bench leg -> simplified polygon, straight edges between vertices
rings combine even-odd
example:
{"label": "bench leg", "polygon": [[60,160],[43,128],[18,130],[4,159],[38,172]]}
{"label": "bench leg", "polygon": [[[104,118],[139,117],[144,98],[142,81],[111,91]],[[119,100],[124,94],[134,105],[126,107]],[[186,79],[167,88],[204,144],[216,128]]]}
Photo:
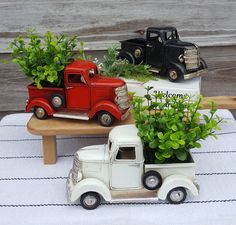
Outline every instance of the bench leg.
{"label": "bench leg", "polygon": [[57,158],[57,151],[56,140],[56,136],[42,136],[43,148],[43,154],[44,160],[44,164],[56,164]]}

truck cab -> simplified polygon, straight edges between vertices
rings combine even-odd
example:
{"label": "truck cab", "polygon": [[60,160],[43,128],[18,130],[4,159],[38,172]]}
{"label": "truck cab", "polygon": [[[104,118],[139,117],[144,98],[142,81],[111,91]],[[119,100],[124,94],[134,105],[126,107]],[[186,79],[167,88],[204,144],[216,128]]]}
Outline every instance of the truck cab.
{"label": "truck cab", "polygon": [[166,199],[170,202],[176,204],[183,202],[187,194],[187,188],[194,196],[198,195],[198,187],[195,181],[195,163],[191,159],[189,163],[185,163],[161,164],[144,164],[145,160],[143,154],[143,145],[141,140],[137,133],[137,128],[133,125],[124,125],[113,128],[109,134],[109,138],[107,144],[84,147],[76,152],[74,158],[73,166],[69,174],[67,182],[68,198],[71,202],[75,202],[79,200],[82,206],[86,209],[95,209],[100,203],[102,199],[109,202],[127,202],[151,200]]}
{"label": "truck cab", "polygon": [[89,120],[96,116],[102,126],[111,126],[116,118],[118,120],[123,120],[128,116],[130,104],[127,88],[125,83],[122,79],[103,77],[98,74],[97,67],[93,62],[82,60],[76,60],[65,67],[64,72],[63,87],[43,87],[42,89],[38,89],[34,84],[28,85],[28,90],[29,98],[27,102],[26,110],[28,113],[33,107],[35,116],[39,119],[45,119],[49,116],[74,119]]}
{"label": "truck cab", "polygon": [[130,63],[135,64],[147,64],[151,66],[151,71],[160,73],[162,75],[166,75],[170,81],[175,82],[182,80],[190,79],[195,77],[201,75],[206,72],[207,66],[206,62],[201,58],[198,46],[196,44],[188,42],[184,42],[180,40],[179,35],[175,27],[149,27],[146,32],[146,39],[140,38],[126,40],[121,42],[121,51],[119,52],[118,59],[126,60]]}

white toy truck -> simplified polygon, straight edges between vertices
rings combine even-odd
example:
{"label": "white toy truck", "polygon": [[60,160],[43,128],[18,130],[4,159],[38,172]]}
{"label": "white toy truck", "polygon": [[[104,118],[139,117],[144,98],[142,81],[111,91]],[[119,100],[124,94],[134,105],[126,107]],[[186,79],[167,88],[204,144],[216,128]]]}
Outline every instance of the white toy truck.
{"label": "white toy truck", "polygon": [[76,152],[74,158],[73,167],[70,171],[67,182],[68,196],[70,202],[75,202],[79,200],[83,208],[88,209],[93,209],[97,208],[102,200],[109,202],[125,202],[155,201],[159,199],[163,200],[167,199],[170,203],[175,204],[182,203],[185,199],[187,194],[187,190],[195,196],[199,194],[199,188],[195,181],[195,164],[191,157],[190,162],[186,163],[156,164],[144,164],[143,145],[141,140],[137,133],[138,131],[135,125],[122,125],[112,129],[109,135],[108,144],[102,145],[97,145],[85,147]]}

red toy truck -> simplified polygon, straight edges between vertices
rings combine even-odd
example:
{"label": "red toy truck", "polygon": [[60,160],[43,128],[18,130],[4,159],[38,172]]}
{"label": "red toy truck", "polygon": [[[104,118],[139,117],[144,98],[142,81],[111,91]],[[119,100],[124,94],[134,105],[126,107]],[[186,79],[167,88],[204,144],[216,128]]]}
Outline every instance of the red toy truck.
{"label": "red toy truck", "polygon": [[34,114],[37,118],[42,120],[47,118],[48,116],[77,119],[88,120],[97,116],[98,120],[102,126],[111,126],[115,119],[120,120],[124,120],[129,114],[130,103],[126,85],[122,79],[103,77],[99,75],[96,66],[93,62],[82,60],[76,60],[65,67],[64,74],[64,82],[63,87],[44,87],[39,89],[33,84],[28,85],[28,92],[29,98],[27,101],[26,112],[29,112],[33,108]]}

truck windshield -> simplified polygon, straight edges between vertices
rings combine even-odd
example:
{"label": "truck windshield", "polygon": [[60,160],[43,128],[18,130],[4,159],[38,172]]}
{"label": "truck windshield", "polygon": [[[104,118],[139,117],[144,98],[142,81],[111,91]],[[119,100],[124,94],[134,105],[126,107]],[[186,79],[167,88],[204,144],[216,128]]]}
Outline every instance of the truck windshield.
{"label": "truck windshield", "polygon": [[166,31],[165,35],[165,39],[168,40],[178,39],[178,35],[176,30],[172,30],[174,31]]}

